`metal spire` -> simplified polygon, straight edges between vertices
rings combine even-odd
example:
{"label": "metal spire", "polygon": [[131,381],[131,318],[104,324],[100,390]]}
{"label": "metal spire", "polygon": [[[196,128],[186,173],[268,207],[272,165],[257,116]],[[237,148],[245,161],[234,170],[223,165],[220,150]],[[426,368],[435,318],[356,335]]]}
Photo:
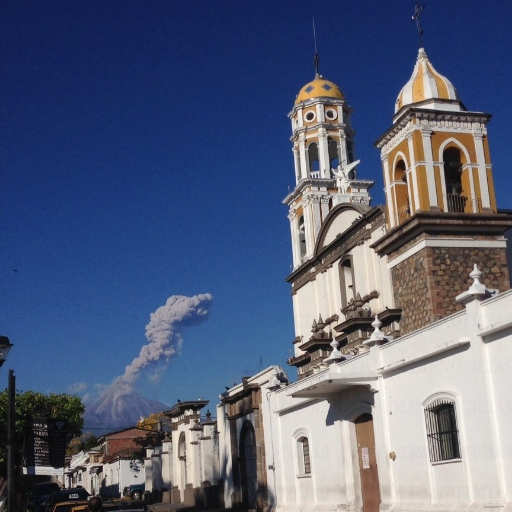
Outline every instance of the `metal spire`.
{"label": "metal spire", "polygon": [[314,38],[315,54],[314,59],[315,75],[319,75],[319,56],[317,50],[316,32],[315,25],[315,21],[313,16],[313,32]]}
{"label": "metal spire", "polygon": [[423,31],[421,23],[421,14],[424,9],[426,5],[427,4],[423,4],[423,6],[420,6],[418,2],[417,3],[416,1],[414,14],[412,16],[412,20],[415,20],[417,25],[418,34],[419,36],[420,48],[423,48]]}

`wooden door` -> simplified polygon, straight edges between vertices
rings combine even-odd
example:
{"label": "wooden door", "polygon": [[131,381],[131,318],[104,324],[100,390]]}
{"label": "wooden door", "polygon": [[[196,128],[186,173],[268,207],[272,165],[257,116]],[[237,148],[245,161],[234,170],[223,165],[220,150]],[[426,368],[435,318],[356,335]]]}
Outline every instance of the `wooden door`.
{"label": "wooden door", "polygon": [[362,498],[363,502],[363,512],[379,512],[380,496],[378,470],[376,462],[375,443],[373,424],[373,419],[371,414],[366,413],[358,417],[355,421],[356,434],[360,474]]}

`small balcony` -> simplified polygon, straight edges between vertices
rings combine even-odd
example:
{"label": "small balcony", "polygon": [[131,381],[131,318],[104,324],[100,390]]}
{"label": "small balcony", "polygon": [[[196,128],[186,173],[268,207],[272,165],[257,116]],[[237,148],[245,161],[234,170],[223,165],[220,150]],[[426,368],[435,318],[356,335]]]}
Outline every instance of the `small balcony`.
{"label": "small balcony", "polygon": [[445,194],[444,199],[445,211],[449,212],[460,213],[482,213],[481,203],[480,199],[474,196],[470,197],[462,194]]}

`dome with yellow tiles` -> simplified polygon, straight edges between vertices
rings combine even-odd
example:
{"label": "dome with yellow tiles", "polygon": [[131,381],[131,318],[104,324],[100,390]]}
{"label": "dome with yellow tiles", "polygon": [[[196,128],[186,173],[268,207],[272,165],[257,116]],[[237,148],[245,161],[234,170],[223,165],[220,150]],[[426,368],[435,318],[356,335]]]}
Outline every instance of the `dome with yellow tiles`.
{"label": "dome with yellow tiles", "polygon": [[424,49],[420,48],[415,66],[411,77],[402,89],[397,98],[395,106],[395,114],[404,106],[420,103],[422,108],[434,108],[439,109],[439,105],[436,105],[435,100],[439,100],[446,105],[456,105],[458,110],[463,106],[460,102],[459,96],[457,91],[451,82],[445,77],[436,71],[430,61]]}
{"label": "dome with yellow tiles", "polygon": [[300,91],[295,101],[295,105],[307,100],[314,98],[325,97],[340,99],[344,99],[344,95],[340,88],[334,83],[328,80],[324,79],[321,75],[317,74],[314,80],[305,85]]}

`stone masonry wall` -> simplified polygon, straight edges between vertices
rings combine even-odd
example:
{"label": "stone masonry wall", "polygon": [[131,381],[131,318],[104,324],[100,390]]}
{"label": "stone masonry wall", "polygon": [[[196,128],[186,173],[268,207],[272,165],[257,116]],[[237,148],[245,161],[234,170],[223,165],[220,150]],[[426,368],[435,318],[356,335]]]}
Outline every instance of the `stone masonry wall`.
{"label": "stone masonry wall", "polygon": [[475,262],[484,273],[482,281],[489,289],[497,289],[502,292],[510,288],[510,282],[505,249],[496,248],[426,247],[392,269],[392,276],[396,305],[403,310],[400,326],[402,336],[460,310],[464,307],[455,301],[456,296],[468,289],[472,282],[469,276]]}

